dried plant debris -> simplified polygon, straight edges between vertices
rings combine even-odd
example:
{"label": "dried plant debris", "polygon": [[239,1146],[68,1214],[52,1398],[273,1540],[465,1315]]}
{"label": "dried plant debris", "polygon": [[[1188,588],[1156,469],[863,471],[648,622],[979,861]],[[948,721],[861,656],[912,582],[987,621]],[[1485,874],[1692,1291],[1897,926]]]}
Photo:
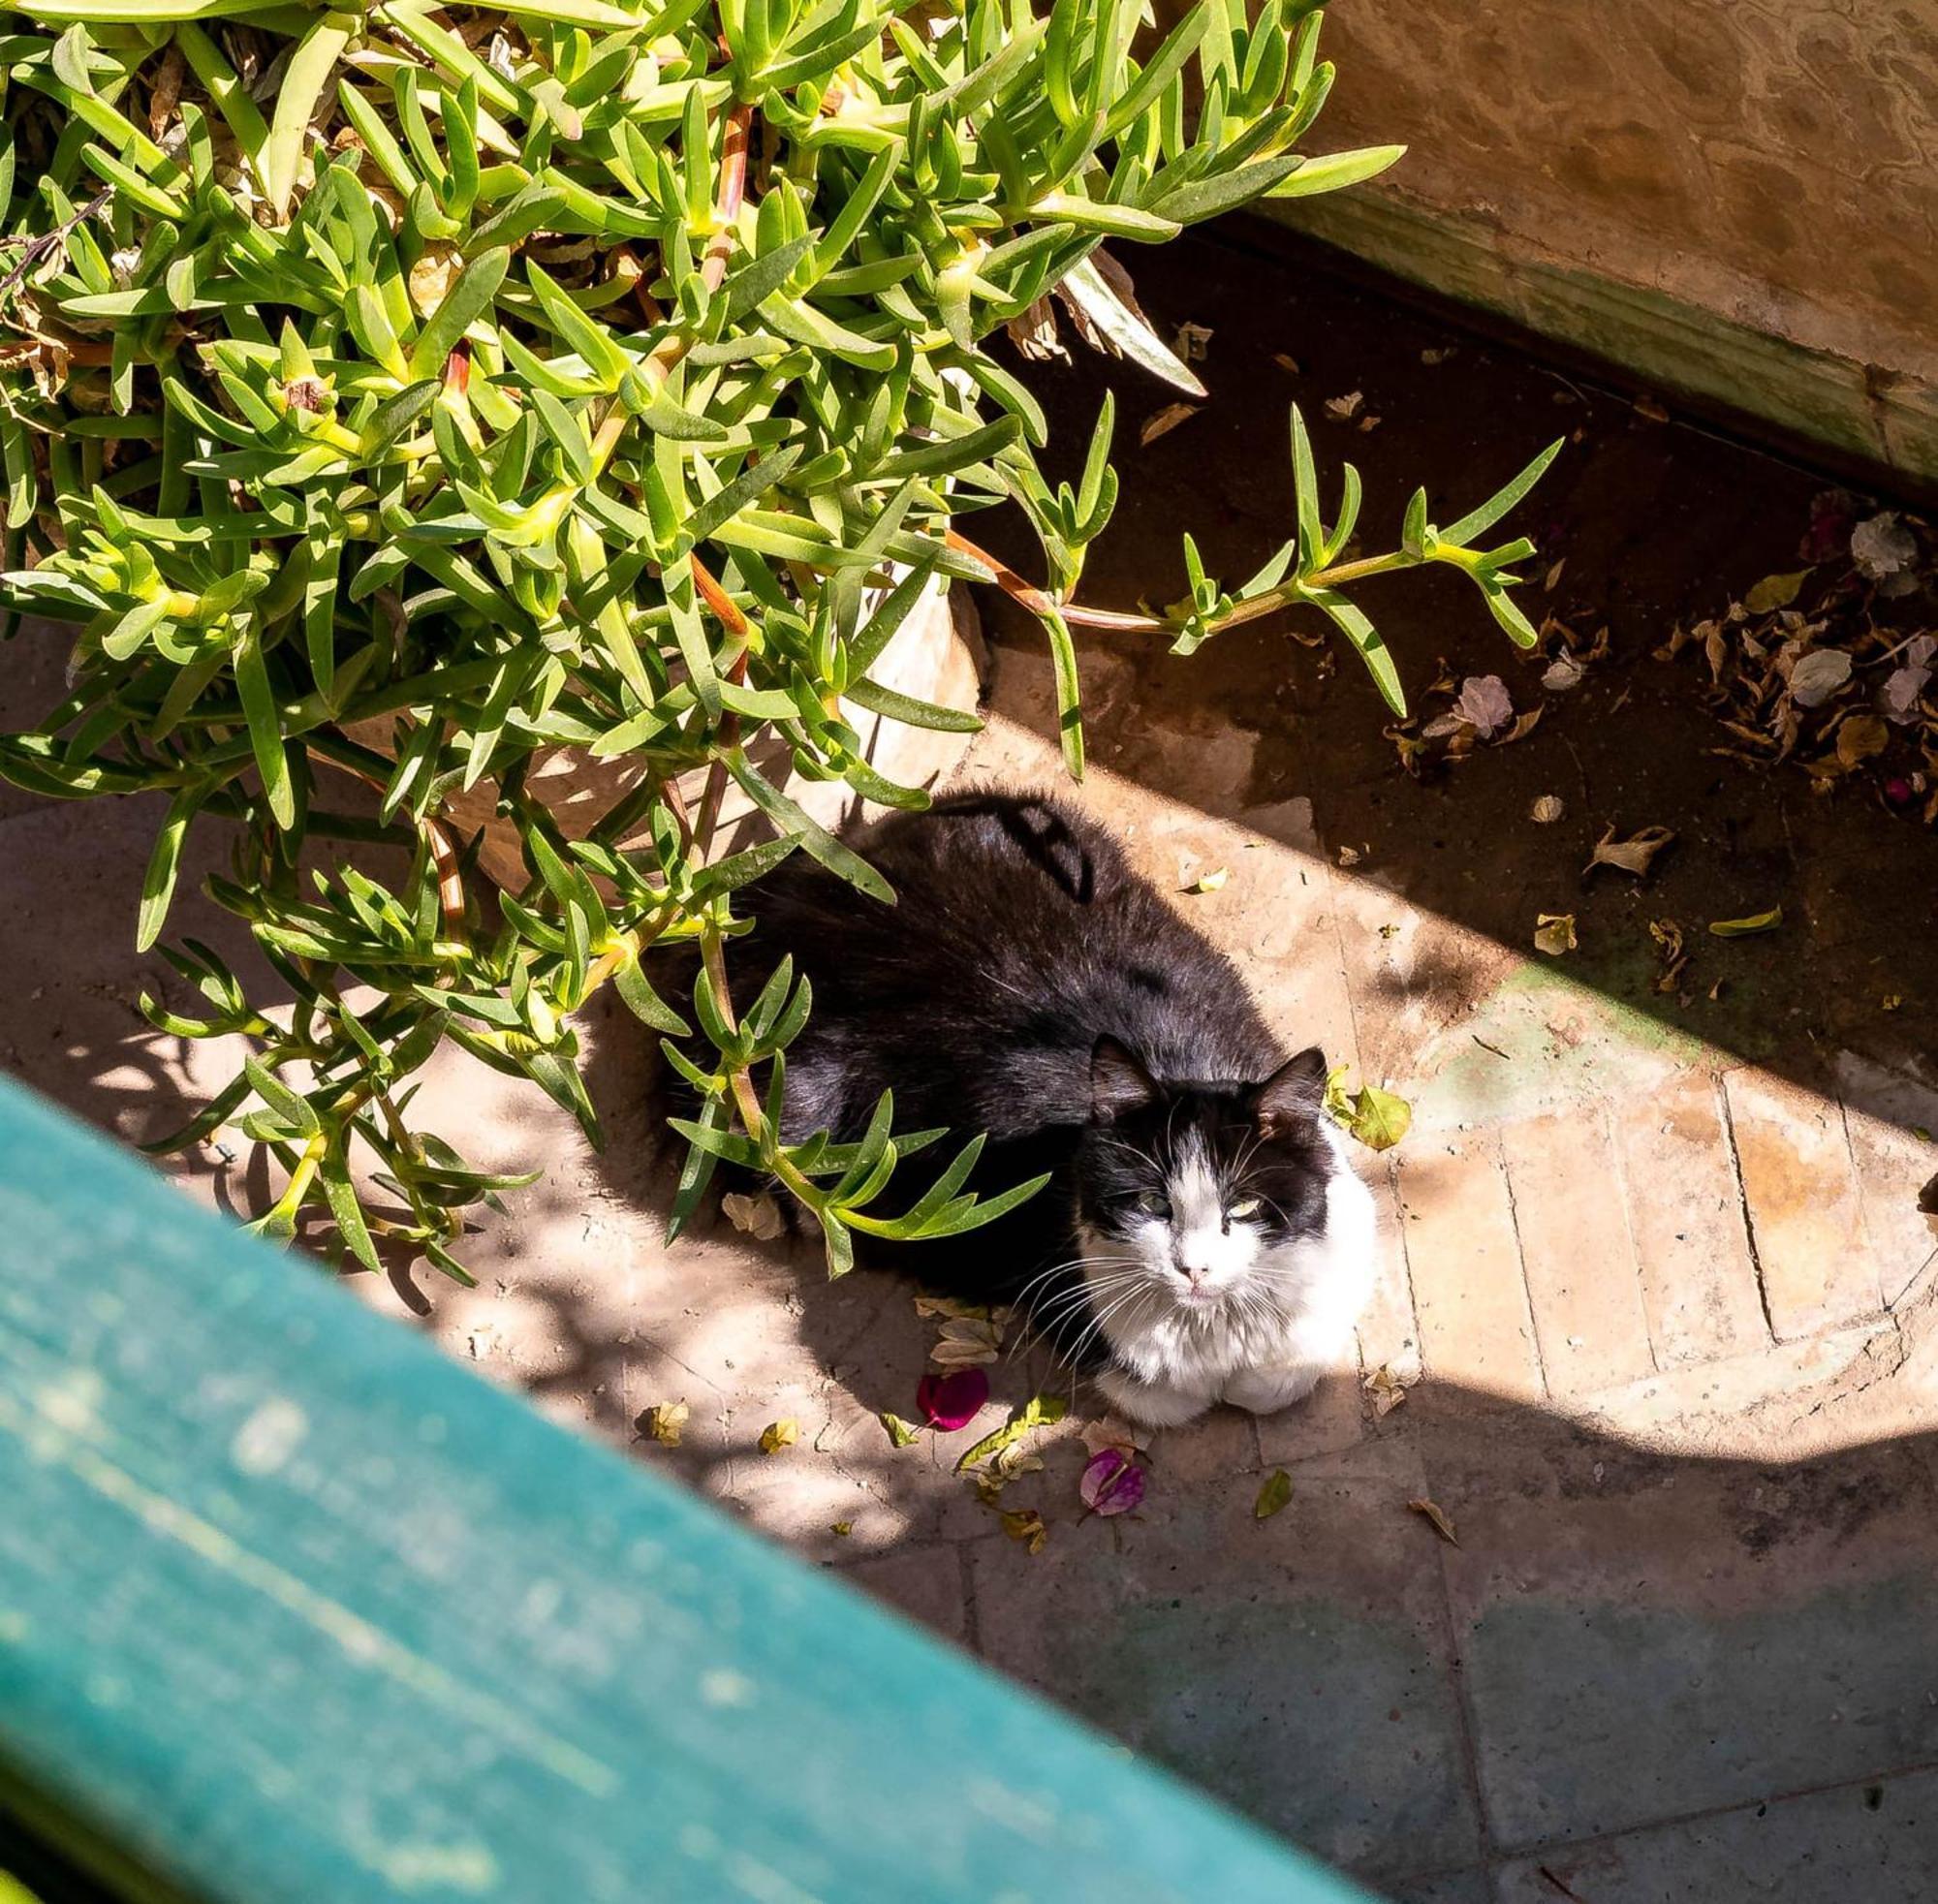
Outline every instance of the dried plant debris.
{"label": "dried plant debris", "polygon": [[1193,322],[1185,322],[1177,327],[1173,339],[1175,355],[1186,363],[1205,360],[1207,349],[1214,332],[1211,328]]}
{"label": "dried plant debris", "polygon": [[760,1241],[771,1241],[786,1233],[787,1223],[779,1204],[772,1196],[764,1192],[754,1196],[730,1191],[722,1197],[721,1207],[735,1230]]}
{"label": "dried plant debris", "polygon": [[1688,954],[1685,951],[1683,929],[1673,918],[1650,921],[1648,929],[1658,948],[1661,966],[1654,987],[1660,993],[1675,993],[1679,988],[1680,976],[1688,961]]}
{"label": "dried plant debris", "polygon": [[1048,1532],[1039,1511],[1032,1509],[1001,1511],[999,1515],[1005,1534],[1021,1545],[1030,1555],[1040,1554],[1047,1543]]}
{"label": "dried plant debris", "polygon": [[1592,857],[1583,870],[1585,876],[1601,866],[1610,866],[1639,877],[1646,877],[1656,857],[1675,840],[1674,830],[1658,825],[1645,827],[1626,840],[1617,839],[1617,827],[1610,825],[1593,850]]}
{"label": "dried plant debris", "polygon": [[1711,935],[1721,938],[1737,938],[1757,935],[1776,930],[1783,922],[1783,909],[1779,906],[1769,910],[1746,917],[1710,921],[1707,929]]}
{"label": "dried plant debris", "polygon": [[940,1322],[939,1337],[929,1351],[929,1362],[941,1369],[987,1365],[998,1359],[1009,1313],[1006,1309],[967,1304],[952,1298],[919,1295],[914,1299],[918,1316]]}
{"label": "dried plant debris", "polygon": [[1088,1451],[1094,1455],[1112,1449],[1128,1452],[1145,1451],[1149,1444],[1148,1431],[1139,1428],[1112,1416],[1107,1416],[1085,1423],[1079,1428],[1079,1438]]}
{"label": "dried plant debris", "polygon": [[1920,558],[1918,539],[1893,512],[1884,512],[1856,524],[1851,532],[1850,554],[1860,576],[1885,587],[1888,593],[1909,593],[1897,585],[1903,577],[1914,577]]}
{"label": "dried plant debris", "polygon": [[1879,689],[1878,707],[1887,719],[1896,725],[1909,725],[1921,718],[1920,702],[1933,677],[1933,655],[1938,652],[1938,636],[1923,634],[1913,638],[1896,652],[1897,666]]}
{"label": "dried plant debris", "polygon": [[1533,942],[1537,950],[1553,957],[1577,950],[1579,945],[1575,914],[1537,914]]}
{"label": "dried plant debris", "polygon": [[690,1406],[683,1400],[658,1404],[647,1409],[638,1420],[642,1436],[668,1448],[680,1447],[684,1429],[690,1416]]}
{"label": "dried plant debris", "polygon": [[1845,490],[1827,490],[1816,498],[1797,552],[1804,566],[1765,577],[1721,614],[1676,628],[1656,655],[1671,660],[1692,647],[1701,651],[1707,676],[1704,689],[1724,732],[1714,753],[1769,768],[1789,762],[1809,775],[1817,792],[1829,796],[1847,783],[1861,786],[1889,809],[1938,826],[1938,699],[1932,695],[1938,647],[1930,606],[1938,572],[1938,537],[1924,521],[1891,511],[1870,513]]}
{"label": "dried plant debris", "polygon": [[1790,573],[1766,576],[1752,587],[1744,596],[1744,606],[1751,613],[1765,613],[1791,606],[1796,600],[1809,573],[1808,569]]}
{"label": "dried plant debris", "polygon": [[1451,1545],[1458,1546],[1459,1541],[1453,1521],[1441,1507],[1428,1498],[1413,1498],[1406,1503],[1408,1509],[1425,1518],[1442,1538]]}
{"label": "dried plant debris", "polygon": [[758,1446],[763,1454],[771,1455],[786,1448],[794,1446],[798,1440],[798,1423],[794,1419],[782,1419],[769,1424],[760,1435]]}
{"label": "dried plant debris", "polygon": [[1054,1424],[1064,1418],[1068,1406],[1061,1397],[1039,1394],[1013,1414],[1008,1422],[975,1444],[960,1456],[956,1464],[957,1472],[965,1472],[1000,1454],[1039,1427]]}
{"label": "dried plant debris", "polygon": [[1529,818],[1537,825],[1550,825],[1559,821],[1564,815],[1565,805],[1560,797],[1550,793],[1539,796],[1531,803]]}
{"label": "dried plant debris", "polygon": [[1350,1092],[1344,1087],[1351,1066],[1333,1067],[1328,1077],[1324,1101],[1324,1109],[1355,1139],[1376,1152],[1391,1148],[1403,1139],[1411,1124],[1411,1107],[1407,1100],[1369,1082],[1357,1092]]}
{"label": "dried plant debris", "polygon": [[1148,417],[1141,427],[1140,436],[1141,445],[1147,446],[1198,414],[1199,406],[1183,402],[1175,402],[1166,406]]}
{"label": "dried plant debris", "polygon": [[1418,1378],[1418,1373],[1395,1369],[1391,1362],[1383,1362],[1363,1379],[1362,1388],[1372,1406],[1375,1420],[1383,1420],[1406,1401],[1408,1390]]}

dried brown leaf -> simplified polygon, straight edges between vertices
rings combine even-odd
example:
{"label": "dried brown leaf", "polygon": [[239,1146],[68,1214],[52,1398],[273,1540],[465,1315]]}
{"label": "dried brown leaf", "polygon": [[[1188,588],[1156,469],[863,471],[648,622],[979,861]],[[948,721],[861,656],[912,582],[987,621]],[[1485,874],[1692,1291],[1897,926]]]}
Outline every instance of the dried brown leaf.
{"label": "dried brown leaf", "polygon": [[1612,866],[1638,877],[1646,876],[1655,858],[1677,837],[1673,830],[1662,826],[1646,826],[1625,841],[1617,840],[1615,827],[1611,825],[1595,847],[1590,860],[1583,869],[1585,876],[1601,865]]}
{"label": "dried brown leaf", "polygon": [[775,1199],[765,1191],[754,1196],[730,1191],[722,1197],[722,1210],[736,1231],[762,1241],[771,1241],[783,1235],[787,1227],[785,1218]]}
{"label": "dried brown leaf", "polygon": [[1538,914],[1533,941],[1537,950],[1554,956],[1576,950],[1578,945],[1575,915]]}
{"label": "dried brown leaf", "polygon": [[1110,1415],[1082,1424],[1078,1436],[1091,1455],[1110,1450],[1142,1451],[1148,1448],[1149,1434]]}
{"label": "dried brown leaf", "polygon": [[1890,741],[1889,730],[1882,719],[1869,715],[1858,715],[1845,720],[1838,730],[1836,744],[1837,759],[1844,767],[1852,768],[1885,751]]}
{"label": "dried brown leaf", "polygon": [[1147,445],[1168,433],[1198,413],[1198,406],[1189,403],[1177,402],[1166,406],[1146,419],[1140,431],[1141,445]]}
{"label": "dried brown leaf", "polygon": [[1454,1524],[1443,1509],[1429,1499],[1422,1497],[1407,1500],[1407,1507],[1429,1521],[1439,1535],[1450,1544],[1458,1546],[1459,1543]]}
{"label": "dried brown leaf", "polygon": [[1048,1531],[1038,1511],[1030,1509],[1000,1512],[1000,1518],[1005,1534],[1023,1545],[1027,1552],[1033,1555],[1040,1553],[1047,1542]]}
{"label": "dried brown leaf", "polygon": [[1058,359],[1069,361],[1070,354],[1060,337],[1052,304],[1047,297],[1038,297],[1023,312],[1009,321],[1006,328],[1010,339],[1021,356],[1032,360]]}
{"label": "dried brown leaf", "polygon": [[1364,1378],[1362,1386],[1371,1402],[1376,1421],[1383,1419],[1405,1402],[1412,1378],[1395,1371],[1390,1363],[1383,1363]]}

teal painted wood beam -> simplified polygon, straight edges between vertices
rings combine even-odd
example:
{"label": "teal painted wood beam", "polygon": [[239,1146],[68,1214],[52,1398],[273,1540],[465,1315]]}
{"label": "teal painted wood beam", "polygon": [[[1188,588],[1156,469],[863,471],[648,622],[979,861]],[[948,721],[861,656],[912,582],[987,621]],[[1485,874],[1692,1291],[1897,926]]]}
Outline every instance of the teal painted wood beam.
{"label": "teal painted wood beam", "polygon": [[830,1904],[1344,1904],[1362,1893],[614,1453],[555,1427],[295,1261],[198,1208],[142,1165],[0,1079],[0,1795],[127,1895],[275,1904],[376,1904],[383,1900]]}

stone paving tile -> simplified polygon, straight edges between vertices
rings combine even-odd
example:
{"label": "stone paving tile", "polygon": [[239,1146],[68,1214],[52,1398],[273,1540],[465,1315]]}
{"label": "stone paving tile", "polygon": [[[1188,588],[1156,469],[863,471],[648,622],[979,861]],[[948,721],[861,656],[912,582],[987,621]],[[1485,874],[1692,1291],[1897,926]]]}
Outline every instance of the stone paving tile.
{"label": "stone paving tile", "polygon": [[1654,1354],[1661,1367],[1733,1355],[1764,1344],[1768,1340],[1717,1081],[1705,1069],[1691,1069],[1664,1081],[1657,1089],[1624,1097],[1613,1111],[1628,1213]]}
{"label": "stone paving tile", "polygon": [[[63,696],[65,668],[77,630],[75,625],[24,618],[13,638],[0,641],[0,731],[16,731],[34,725]],[[21,814],[47,811],[47,801],[0,779],[0,823]]]}
{"label": "stone paving tile", "polygon": [[1850,1150],[1839,1106],[1767,1074],[1743,1067],[1726,1074],[1724,1084],[1751,1232],[1772,1328],[1779,1338],[1792,1338],[1877,1312],[1883,1299],[1876,1264],[1863,1244],[1863,1230]]}
{"label": "stone paving tile", "polygon": [[1571,1896],[1586,1904],[1735,1904],[1735,1900],[1766,1898],[1794,1904],[1902,1904],[1938,1895],[1938,1836],[1929,1827],[1938,1811],[1938,1773],[1925,1771],[1753,1805],[1635,1832],[1589,1846],[1556,1848],[1510,1864],[1499,1875],[1499,1904],[1564,1904]]}
{"label": "stone paving tile", "polygon": [[1361,1368],[1367,1375],[1385,1366],[1404,1382],[1416,1381],[1421,1373],[1422,1358],[1404,1233],[1405,1219],[1396,1185],[1395,1166],[1390,1163],[1384,1171],[1367,1173],[1379,1215],[1380,1228],[1377,1273],[1372,1295],[1359,1322],[1358,1338]]}
{"label": "stone paving tile", "polygon": [[1446,1412],[1415,1423],[1434,1497],[1455,1521],[1462,1545],[1441,1549],[1477,1741],[1479,1772],[1492,1841],[1509,1850],[1591,1835],[1938,1760],[1938,1492],[1926,1446],[1891,1442],[1792,1466],[1683,1460],[1536,1421]]}
{"label": "stone paving tile", "polygon": [[1431,1139],[1401,1147],[1397,1175],[1402,1214],[1401,1235],[1406,1250],[1425,1372],[1432,1380],[1454,1382],[1497,1394],[1539,1398],[1544,1387],[1509,1191],[1492,1133]]}
{"label": "stone paving tile", "polygon": [[1366,1406],[1356,1364],[1324,1375],[1312,1393],[1296,1406],[1257,1420],[1260,1454],[1264,1466],[1290,1466],[1307,1460],[1340,1453],[1357,1446],[1366,1433]]}
{"label": "stone paving tile", "polygon": [[1836,1068],[1866,1235],[1879,1269],[1884,1299],[1894,1306],[1938,1252],[1938,1219],[1918,1209],[1919,1191],[1938,1170],[1938,1088],[1905,1070],[1890,1069],[1849,1053],[1840,1055]]}
{"label": "stone paving tile", "polygon": [[[129,1142],[151,1140],[180,1126],[241,1064],[240,1041],[190,1041],[164,1035],[142,1018],[138,1002],[144,989],[186,1015],[205,1013],[205,1002],[159,954],[135,952],[136,911],[143,873],[164,806],[160,796],[136,796],[114,801],[44,803],[0,823],[0,863],[5,866],[7,984],[0,988],[0,1064],[14,1077]],[[225,857],[225,830],[212,823],[191,830],[170,925],[171,935],[188,934],[207,941],[252,983],[268,978],[243,928],[200,893],[201,879]],[[183,1168],[207,1169],[200,1156]]]}
{"label": "stone paving tile", "polygon": [[1495,1904],[1495,1892],[1492,1881],[1484,1869],[1475,1869],[1391,1884],[1384,1888],[1384,1896],[1393,1904]]}
{"label": "stone paving tile", "polygon": [[1897,1330],[1887,1321],[1876,1321],[1715,1361],[1683,1365],[1580,1400],[1569,1413],[1588,1427],[1619,1434],[1645,1446],[1672,1447],[1682,1453],[1734,1454],[1780,1460],[1803,1458],[1876,1433],[1917,1431],[1929,1423],[1928,1405],[1891,1424],[1849,1420],[1868,1395],[1894,1388],[1890,1378],[1906,1348]]}
{"label": "stone paving tile", "polygon": [[967,1606],[962,1566],[956,1547],[902,1547],[836,1570],[845,1581],[889,1604],[932,1632],[962,1645],[967,1643]]}
{"label": "stone paving tile", "polygon": [[1553,1113],[1509,1125],[1502,1134],[1503,1152],[1542,1366],[1550,1391],[1558,1396],[1604,1389],[1654,1370],[1623,1181],[1617,1167],[1603,1106],[1590,1105],[1576,1112]]}
{"label": "stone paving tile", "polygon": [[1256,1477],[1187,1489],[1154,1487],[1141,1515],[1056,1528],[1041,1555],[1029,1556],[1009,1541],[979,1544],[970,1553],[982,1647],[992,1662],[1328,1860],[1365,1874],[1387,1868],[1456,1868],[1479,1849],[1431,1534],[1403,1505],[1422,1486],[1417,1456],[1406,1446],[1383,1442],[1300,1467],[1290,1506],[1263,1523],[1253,1517]]}

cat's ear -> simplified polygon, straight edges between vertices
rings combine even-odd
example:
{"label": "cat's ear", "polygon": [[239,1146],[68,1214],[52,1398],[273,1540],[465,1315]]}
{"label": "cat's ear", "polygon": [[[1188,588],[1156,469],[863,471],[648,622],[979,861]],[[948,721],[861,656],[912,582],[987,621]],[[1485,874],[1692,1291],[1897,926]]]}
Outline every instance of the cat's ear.
{"label": "cat's ear", "polygon": [[1093,1050],[1091,1071],[1093,1122],[1109,1123],[1150,1103],[1157,1096],[1157,1087],[1139,1061],[1118,1042],[1107,1036],[1100,1037]]}
{"label": "cat's ear", "polygon": [[1328,1069],[1323,1050],[1314,1046],[1292,1057],[1254,1090],[1254,1108],[1260,1129],[1266,1137],[1275,1137],[1315,1116],[1323,1107]]}

